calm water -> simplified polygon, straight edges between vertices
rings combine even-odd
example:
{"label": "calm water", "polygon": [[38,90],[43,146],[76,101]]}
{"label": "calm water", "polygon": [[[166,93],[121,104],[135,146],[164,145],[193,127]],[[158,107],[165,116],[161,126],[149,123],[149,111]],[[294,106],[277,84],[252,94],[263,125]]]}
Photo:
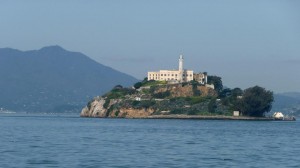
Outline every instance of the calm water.
{"label": "calm water", "polygon": [[141,167],[240,167],[300,167],[300,122],[283,122],[227,121],[178,120],[110,119],[80,118],[76,116],[54,116],[48,115],[40,116],[12,114],[0,114],[0,167],[82,167],[118,167],[122,168]]}

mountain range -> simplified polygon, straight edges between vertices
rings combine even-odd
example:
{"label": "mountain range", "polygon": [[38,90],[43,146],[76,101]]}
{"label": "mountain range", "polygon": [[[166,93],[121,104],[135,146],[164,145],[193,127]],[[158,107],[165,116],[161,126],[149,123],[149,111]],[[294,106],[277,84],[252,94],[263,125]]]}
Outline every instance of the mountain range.
{"label": "mountain range", "polygon": [[8,48],[0,48],[0,108],[14,111],[37,112],[58,112],[75,111],[79,113],[80,109],[93,97],[97,95],[101,95],[109,90],[116,85],[120,84],[124,86],[130,86],[138,81],[136,78],[103,65],[91,59],[87,56],[81,53],[68,51],[59,46],[48,46],[38,50],[24,51]]}

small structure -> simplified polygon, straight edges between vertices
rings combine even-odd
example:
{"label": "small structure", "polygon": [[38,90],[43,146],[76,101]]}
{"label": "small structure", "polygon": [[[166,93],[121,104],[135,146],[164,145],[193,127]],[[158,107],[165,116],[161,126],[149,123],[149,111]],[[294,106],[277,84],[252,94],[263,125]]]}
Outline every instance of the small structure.
{"label": "small structure", "polygon": [[233,111],[233,116],[237,117],[240,116],[240,112],[238,111]]}
{"label": "small structure", "polygon": [[273,115],[274,119],[277,120],[284,120],[284,115],[280,112],[275,112]]}

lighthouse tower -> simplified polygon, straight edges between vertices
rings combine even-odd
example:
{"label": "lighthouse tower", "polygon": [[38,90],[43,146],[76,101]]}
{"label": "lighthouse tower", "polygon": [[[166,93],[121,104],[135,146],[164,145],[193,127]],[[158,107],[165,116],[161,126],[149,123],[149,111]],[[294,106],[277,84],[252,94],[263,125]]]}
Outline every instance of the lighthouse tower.
{"label": "lighthouse tower", "polygon": [[183,82],[183,70],[184,72],[183,67],[183,63],[184,59],[183,61],[183,55],[180,55],[179,60],[179,81],[182,82]]}

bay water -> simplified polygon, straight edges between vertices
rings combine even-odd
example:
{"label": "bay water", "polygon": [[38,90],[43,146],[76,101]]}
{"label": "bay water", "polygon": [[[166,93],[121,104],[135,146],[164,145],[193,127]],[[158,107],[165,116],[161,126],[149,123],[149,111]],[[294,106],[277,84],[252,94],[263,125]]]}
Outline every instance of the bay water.
{"label": "bay water", "polygon": [[191,120],[169,119],[115,119],[81,118],[76,115],[54,115],[18,114],[0,114],[0,167],[6,168],[15,167],[41,168],[46,167],[63,167],[82,168],[113,167],[117,168],[152,167],[237,167],[300,167],[300,122],[264,121],[239,121],[217,120]]}

